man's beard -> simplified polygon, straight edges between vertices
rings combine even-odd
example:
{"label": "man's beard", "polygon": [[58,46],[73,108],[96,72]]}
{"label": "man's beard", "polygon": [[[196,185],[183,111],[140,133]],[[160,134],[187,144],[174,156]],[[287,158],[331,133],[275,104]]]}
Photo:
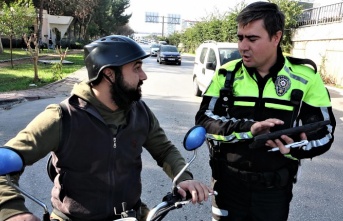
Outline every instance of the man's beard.
{"label": "man's beard", "polygon": [[122,109],[126,109],[129,108],[132,103],[141,99],[141,95],[142,96],[140,87],[143,83],[144,82],[140,80],[136,88],[130,88],[130,86],[125,83],[123,79],[122,73],[117,73],[116,76],[115,83],[112,83],[111,90],[111,94],[112,98],[118,107]]}

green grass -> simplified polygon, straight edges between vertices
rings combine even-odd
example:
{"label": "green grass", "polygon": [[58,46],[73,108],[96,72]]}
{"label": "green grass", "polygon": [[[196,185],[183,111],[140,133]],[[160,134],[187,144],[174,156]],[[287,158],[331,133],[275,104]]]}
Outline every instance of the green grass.
{"label": "green grass", "polygon": [[[33,82],[34,73],[33,64],[29,59],[28,62],[24,64],[15,64],[13,69],[11,65],[4,67],[0,67],[0,92],[6,92],[18,90],[24,90],[30,88],[29,84],[34,84],[38,87],[41,87],[55,81],[53,77],[52,65],[48,64],[44,64],[38,63],[38,75],[40,80],[37,82]],[[66,77],[70,74],[83,67],[84,65],[83,54],[80,50],[79,52],[70,52],[70,54],[67,53],[66,60],[73,62],[75,64],[64,64],[62,67],[62,78]],[[26,51],[19,49],[13,51],[13,58],[27,57],[30,56]],[[5,60],[9,59],[9,50],[5,50],[5,53],[0,54],[0,60]],[[39,55],[48,55],[43,52]],[[58,54],[55,59],[59,59]]]}
{"label": "green grass", "polygon": [[[22,58],[30,57],[30,53],[27,51],[22,49],[14,48],[12,50],[12,57],[13,59]],[[0,53],[0,60],[10,60],[10,49],[5,48],[3,53]],[[40,55],[46,55],[48,54],[45,49],[45,51],[41,52]]]}

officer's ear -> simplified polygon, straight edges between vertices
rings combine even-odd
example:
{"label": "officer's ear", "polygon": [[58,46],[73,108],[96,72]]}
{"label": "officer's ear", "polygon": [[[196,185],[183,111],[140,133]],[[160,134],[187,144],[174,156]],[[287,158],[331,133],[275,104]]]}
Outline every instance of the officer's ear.
{"label": "officer's ear", "polygon": [[274,45],[277,46],[279,45],[282,38],[283,32],[281,31],[277,31],[274,36],[273,35],[271,40],[274,42]]}

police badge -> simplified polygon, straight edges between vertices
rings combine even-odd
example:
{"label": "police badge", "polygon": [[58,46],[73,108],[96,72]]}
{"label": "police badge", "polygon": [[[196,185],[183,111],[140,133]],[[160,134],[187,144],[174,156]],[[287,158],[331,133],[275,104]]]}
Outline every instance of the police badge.
{"label": "police badge", "polygon": [[275,83],[275,86],[276,92],[278,96],[282,96],[287,92],[290,87],[291,83],[290,79],[286,76],[282,75],[278,76],[277,76]]}

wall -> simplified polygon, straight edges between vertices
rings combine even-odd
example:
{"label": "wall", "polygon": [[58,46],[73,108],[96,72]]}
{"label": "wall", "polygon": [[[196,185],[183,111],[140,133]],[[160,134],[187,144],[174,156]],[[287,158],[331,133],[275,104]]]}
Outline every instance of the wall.
{"label": "wall", "polygon": [[324,64],[326,68],[322,68],[322,72],[325,71],[332,81],[338,85],[343,86],[343,22],[339,23],[334,23],[324,24],[312,26],[304,26],[297,28],[292,38],[293,44],[292,56],[304,58],[308,58],[314,61],[317,65],[318,71],[321,70],[321,66]]}

